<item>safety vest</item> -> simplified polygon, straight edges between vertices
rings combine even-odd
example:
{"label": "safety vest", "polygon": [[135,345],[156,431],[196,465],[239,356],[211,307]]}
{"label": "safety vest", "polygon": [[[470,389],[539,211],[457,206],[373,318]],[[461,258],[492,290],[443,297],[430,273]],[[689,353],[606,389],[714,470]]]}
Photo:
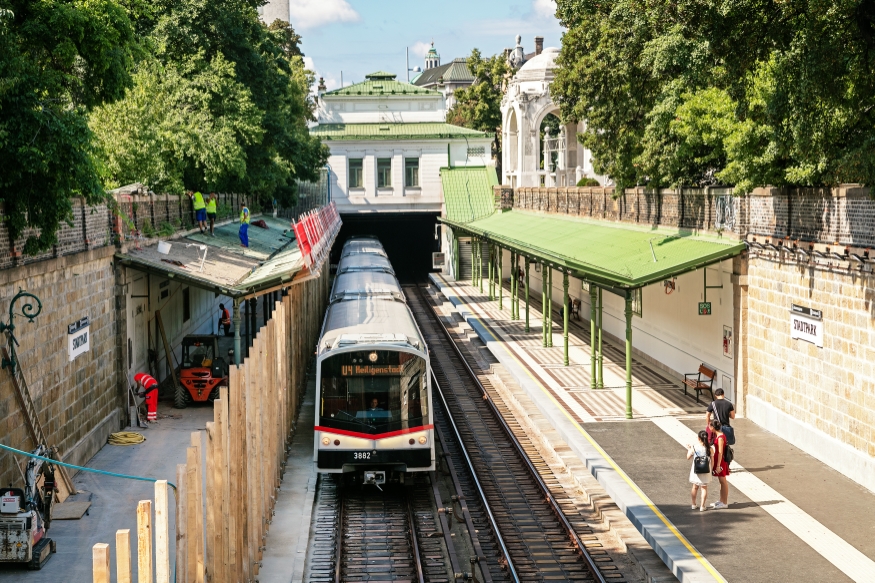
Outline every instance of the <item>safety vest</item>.
{"label": "safety vest", "polygon": [[194,210],[204,209],[205,205],[202,193],[198,192],[194,192],[193,197],[193,204]]}
{"label": "safety vest", "polygon": [[244,207],[240,214],[240,221],[241,223],[250,224],[250,218],[249,211],[248,207]]}
{"label": "safety vest", "polygon": [[214,214],[216,214],[217,210],[216,199],[211,198],[207,201],[206,205],[206,209],[207,213]]}

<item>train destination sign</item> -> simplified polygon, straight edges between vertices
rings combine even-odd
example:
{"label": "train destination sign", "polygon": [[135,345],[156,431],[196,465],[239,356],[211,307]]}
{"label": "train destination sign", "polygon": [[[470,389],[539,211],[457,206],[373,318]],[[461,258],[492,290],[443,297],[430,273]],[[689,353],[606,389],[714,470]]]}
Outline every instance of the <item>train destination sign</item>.
{"label": "train destination sign", "polygon": [[790,314],[790,324],[791,338],[803,340],[811,343],[821,348],[823,347],[823,330],[822,311],[798,305],[792,304]]}
{"label": "train destination sign", "polygon": [[341,365],[341,376],[371,376],[398,375],[402,374],[403,365]]}

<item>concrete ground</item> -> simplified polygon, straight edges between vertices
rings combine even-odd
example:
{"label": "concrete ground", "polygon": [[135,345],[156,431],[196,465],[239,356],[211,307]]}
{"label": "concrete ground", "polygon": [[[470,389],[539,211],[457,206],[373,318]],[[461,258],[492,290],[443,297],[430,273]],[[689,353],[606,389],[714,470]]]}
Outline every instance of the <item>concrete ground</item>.
{"label": "concrete ground", "polygon": [[[541,348],[540,314],[533,301],[531,332],[525,332],[520,321],[510,321],[507,301],[503,310],[469,285],[433,276],[432,280],[495,356],[504,365],[575,454],[620,507],[682,582],[717,581],[875,581],[875,494],[823,464],[792,444],[741,418],[732,421],[737,433],[728,509],[701,513],[690,509],[690,461],[685,459],[685,445],[695,440],[695,431],[704,427],[705,400],[700,405],[677,388],[678,384],[635,357],[633,365],[633,420],[624,420],[625,393],[622,349],[609,345],[605,349],[605,389],[590,390],[588,325],[574,322],[570,332],[571,367],[562,367],[561,314],[554,313],[553,348]],[[715,477],[709,489],[709,501],[716,501],[720,485]]]}
{"label": "concrete ground", "polygon": [[[92,504],[88,512],[79,520],[57,520],[52,523],[47,535],[56,541],[57,551],[40,571],[29,571],[17,565],[0,565],[0,580],[12,582],[20,581],[30,583],[87,582],[92,580],[92,546],[100,542],[107,543],[115,549],[115,532],[119,529],[131,529],[132,558],[136,573],[136,508],[139,500],[154,500],[154,485],[149,482],[129,480],[80,471],[72,478],[78,490],[89,493]],[[160,401],[159,406],[159,421],[141,432],[147,437],[144,443],[131,446],[105,446],[88,462],[87,467],[109,471],[175,482],[176,464],[184,463],[191,433],[205,428],[205,422],[213,420],[213,410],[211,405],[193,406],[183,410],[173,409],[169,402]],[[170,511],[170,543],[175,539],[174,511]],[[115,573],[115,561],[113,549],[111,571]],[[87,499],[89,494],[82,494],[77,499]]]}

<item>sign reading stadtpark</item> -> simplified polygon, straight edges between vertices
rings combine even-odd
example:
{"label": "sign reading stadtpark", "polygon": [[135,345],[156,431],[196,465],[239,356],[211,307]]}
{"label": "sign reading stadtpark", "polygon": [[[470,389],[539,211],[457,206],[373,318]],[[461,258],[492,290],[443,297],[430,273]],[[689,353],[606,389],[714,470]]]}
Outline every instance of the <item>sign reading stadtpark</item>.
{"label": "sign reading stadtpark", "polygon": [[88,317],[83,318],[68,326],[68,360],[72,361],[78,356],[90,350],[90,323]]}
{"label": "sign reading stadtpark", "polygon": [[792,304],[790,314],[790,324],[791,338],[803,340],[816,345],[821,348],[823,347],[823,330],[822,311],[811,308]]}

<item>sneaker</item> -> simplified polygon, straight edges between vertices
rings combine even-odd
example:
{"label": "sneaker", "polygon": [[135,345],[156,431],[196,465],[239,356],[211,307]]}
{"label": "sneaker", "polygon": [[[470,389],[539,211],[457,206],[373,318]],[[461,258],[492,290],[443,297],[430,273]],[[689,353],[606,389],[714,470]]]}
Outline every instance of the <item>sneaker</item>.
{"label": "sneaker", "polygon": [[727,508],[727,505],[722,503],[718,501],[718,502],[710,504],[710,507],[716,510],[717,509],[723,509]]}
{"label": "sneaker", "polygon": [[691,509],[694,510],[698,507],[695,505],[691,505]]}
{"label": "sneaker", "polygon": [[704,505],[699,508],[700,512],[704,512],[706,509],[706,507]]}

